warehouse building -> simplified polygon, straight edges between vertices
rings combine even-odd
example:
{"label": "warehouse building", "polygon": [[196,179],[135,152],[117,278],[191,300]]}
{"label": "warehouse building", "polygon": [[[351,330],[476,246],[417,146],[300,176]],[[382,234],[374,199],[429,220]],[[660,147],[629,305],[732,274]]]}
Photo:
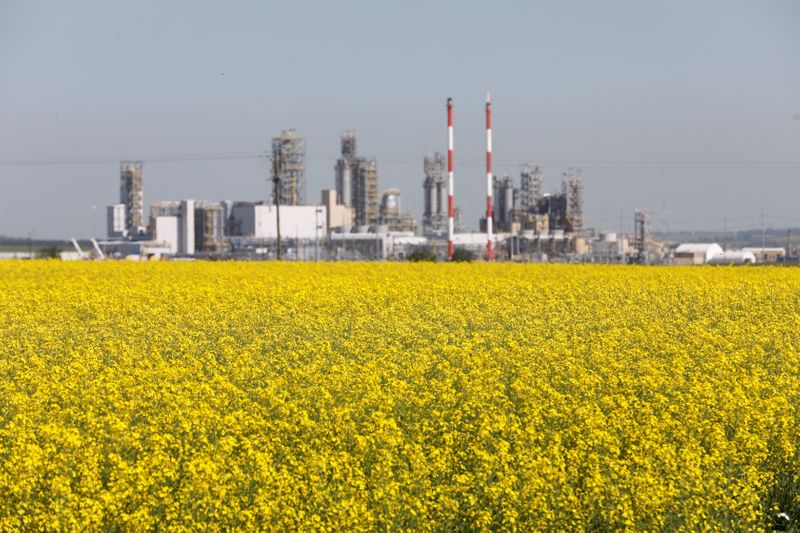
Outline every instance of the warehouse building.
{"label": "warehouse building", "polygon": [[[250,237],[259,240],[277,239],[278,229],[276,206],[250,202],[235,202],[231,210],[231,216],[230,227],[232,236]],[[317,239],[324,236],[327,232],[327,212],[325,206],[307,205],[303,206],[280,206],[280,231],[283,238],[300,239]]]}
{"label": "warehouse building", "polygon": [[712,257],[707,263],[711,265],[741,265],[754,264],[756,261],[756,255],[749,251],[739,250],[726,250],[720,255]]}
{"label": "warehouse building", "polygon": [[782,247],[746,247],[741,251],[752,253],[755,257],[756,262],[761,263],[774,263],[784,261],[786,258],[786,249]]}
{"label": "warehouse building", "polygon": [[673,256],[673,264],[678,265],[699,265],[706,264],[715,257],[723,256],[723,250],[719,244],[715,243],[685,243],[678,246],[675,250]]}

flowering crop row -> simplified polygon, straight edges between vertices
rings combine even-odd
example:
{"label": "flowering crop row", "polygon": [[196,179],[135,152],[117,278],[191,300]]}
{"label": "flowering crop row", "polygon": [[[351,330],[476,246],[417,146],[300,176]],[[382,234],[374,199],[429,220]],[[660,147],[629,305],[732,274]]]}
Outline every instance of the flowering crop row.
{"label": "flowering crop row", "polygon": [[0,275],[0,530],[197,529],[343,530],[402,529],[767,529],[776,514],[800,512],[800,276],[790,268],[666,268],[536,265],[3,262]]}

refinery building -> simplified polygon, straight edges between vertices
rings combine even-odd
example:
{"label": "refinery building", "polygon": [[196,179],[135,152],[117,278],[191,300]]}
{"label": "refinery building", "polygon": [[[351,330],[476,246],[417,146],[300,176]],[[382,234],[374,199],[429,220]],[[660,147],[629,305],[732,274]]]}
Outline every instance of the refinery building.
{"label": "refinery building", "polygon": [[716,245],[694,244],[672,249],[654,239],[650,212],[635,210],[633,233],[602,232],[586,227],[584,215],[584,187],[581,169],[570,167],[561,173],[555,191],[541,166],[533,162],[520,165],[518,177],[494,174],[492,163],[491,99],[486,95],[486,175],[486,208],[475,232],[464,226],[455,184],[464,179],[454,165],[453,100],[447,99],[448,151],[421,154],[422,215],[420,224],[403,206],[403,192],[397,188],[380,189],[377,157],[360,154],[356,132],[344,130],[339,137],[339,155],[332,169],[331,188],[309,196],[306,181],[306,143],[300,132],[288,128],[272,139],[267,150],[270,163],[271,192],[265,200],[209,200],[179,199],[154,201],[145,214],[143,161],[122,161],[119,176],[119,202],[107,207],[107,239],[100,244],[98,253],[114,257],[152,257],[323,260],[400,260],[421,249],[445,261],[459,248],[472,252],[477,259],[522,261],[558,261],[608,263],[737,264],[778,261],[786,256],[782,249],[722,250]]}

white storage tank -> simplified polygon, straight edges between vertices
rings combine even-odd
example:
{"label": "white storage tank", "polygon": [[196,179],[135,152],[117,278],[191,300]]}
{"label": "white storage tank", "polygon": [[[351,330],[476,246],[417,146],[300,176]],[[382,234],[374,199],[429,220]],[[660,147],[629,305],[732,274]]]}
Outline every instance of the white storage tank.
{"label": "white storage tank", "polygon": [[708,264],[713,265],[736,265],[755,264],[756,260],[755,254],[753,252],[740,250],[728,250],[719,255],[715,256],[708,260]]}

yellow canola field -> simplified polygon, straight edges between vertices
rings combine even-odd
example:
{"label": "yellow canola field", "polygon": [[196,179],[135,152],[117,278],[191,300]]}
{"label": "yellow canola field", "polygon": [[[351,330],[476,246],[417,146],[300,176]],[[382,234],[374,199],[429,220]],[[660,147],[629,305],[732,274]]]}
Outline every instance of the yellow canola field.
{"label": "yellow canola field", "polygon": [[193,529],[285,530],[632,529],[765,529],[783,512],[797,521],[800,499],[800,271],[787,268],[678,268],[546,265],[43,262],[0,262],[0,530]]}

